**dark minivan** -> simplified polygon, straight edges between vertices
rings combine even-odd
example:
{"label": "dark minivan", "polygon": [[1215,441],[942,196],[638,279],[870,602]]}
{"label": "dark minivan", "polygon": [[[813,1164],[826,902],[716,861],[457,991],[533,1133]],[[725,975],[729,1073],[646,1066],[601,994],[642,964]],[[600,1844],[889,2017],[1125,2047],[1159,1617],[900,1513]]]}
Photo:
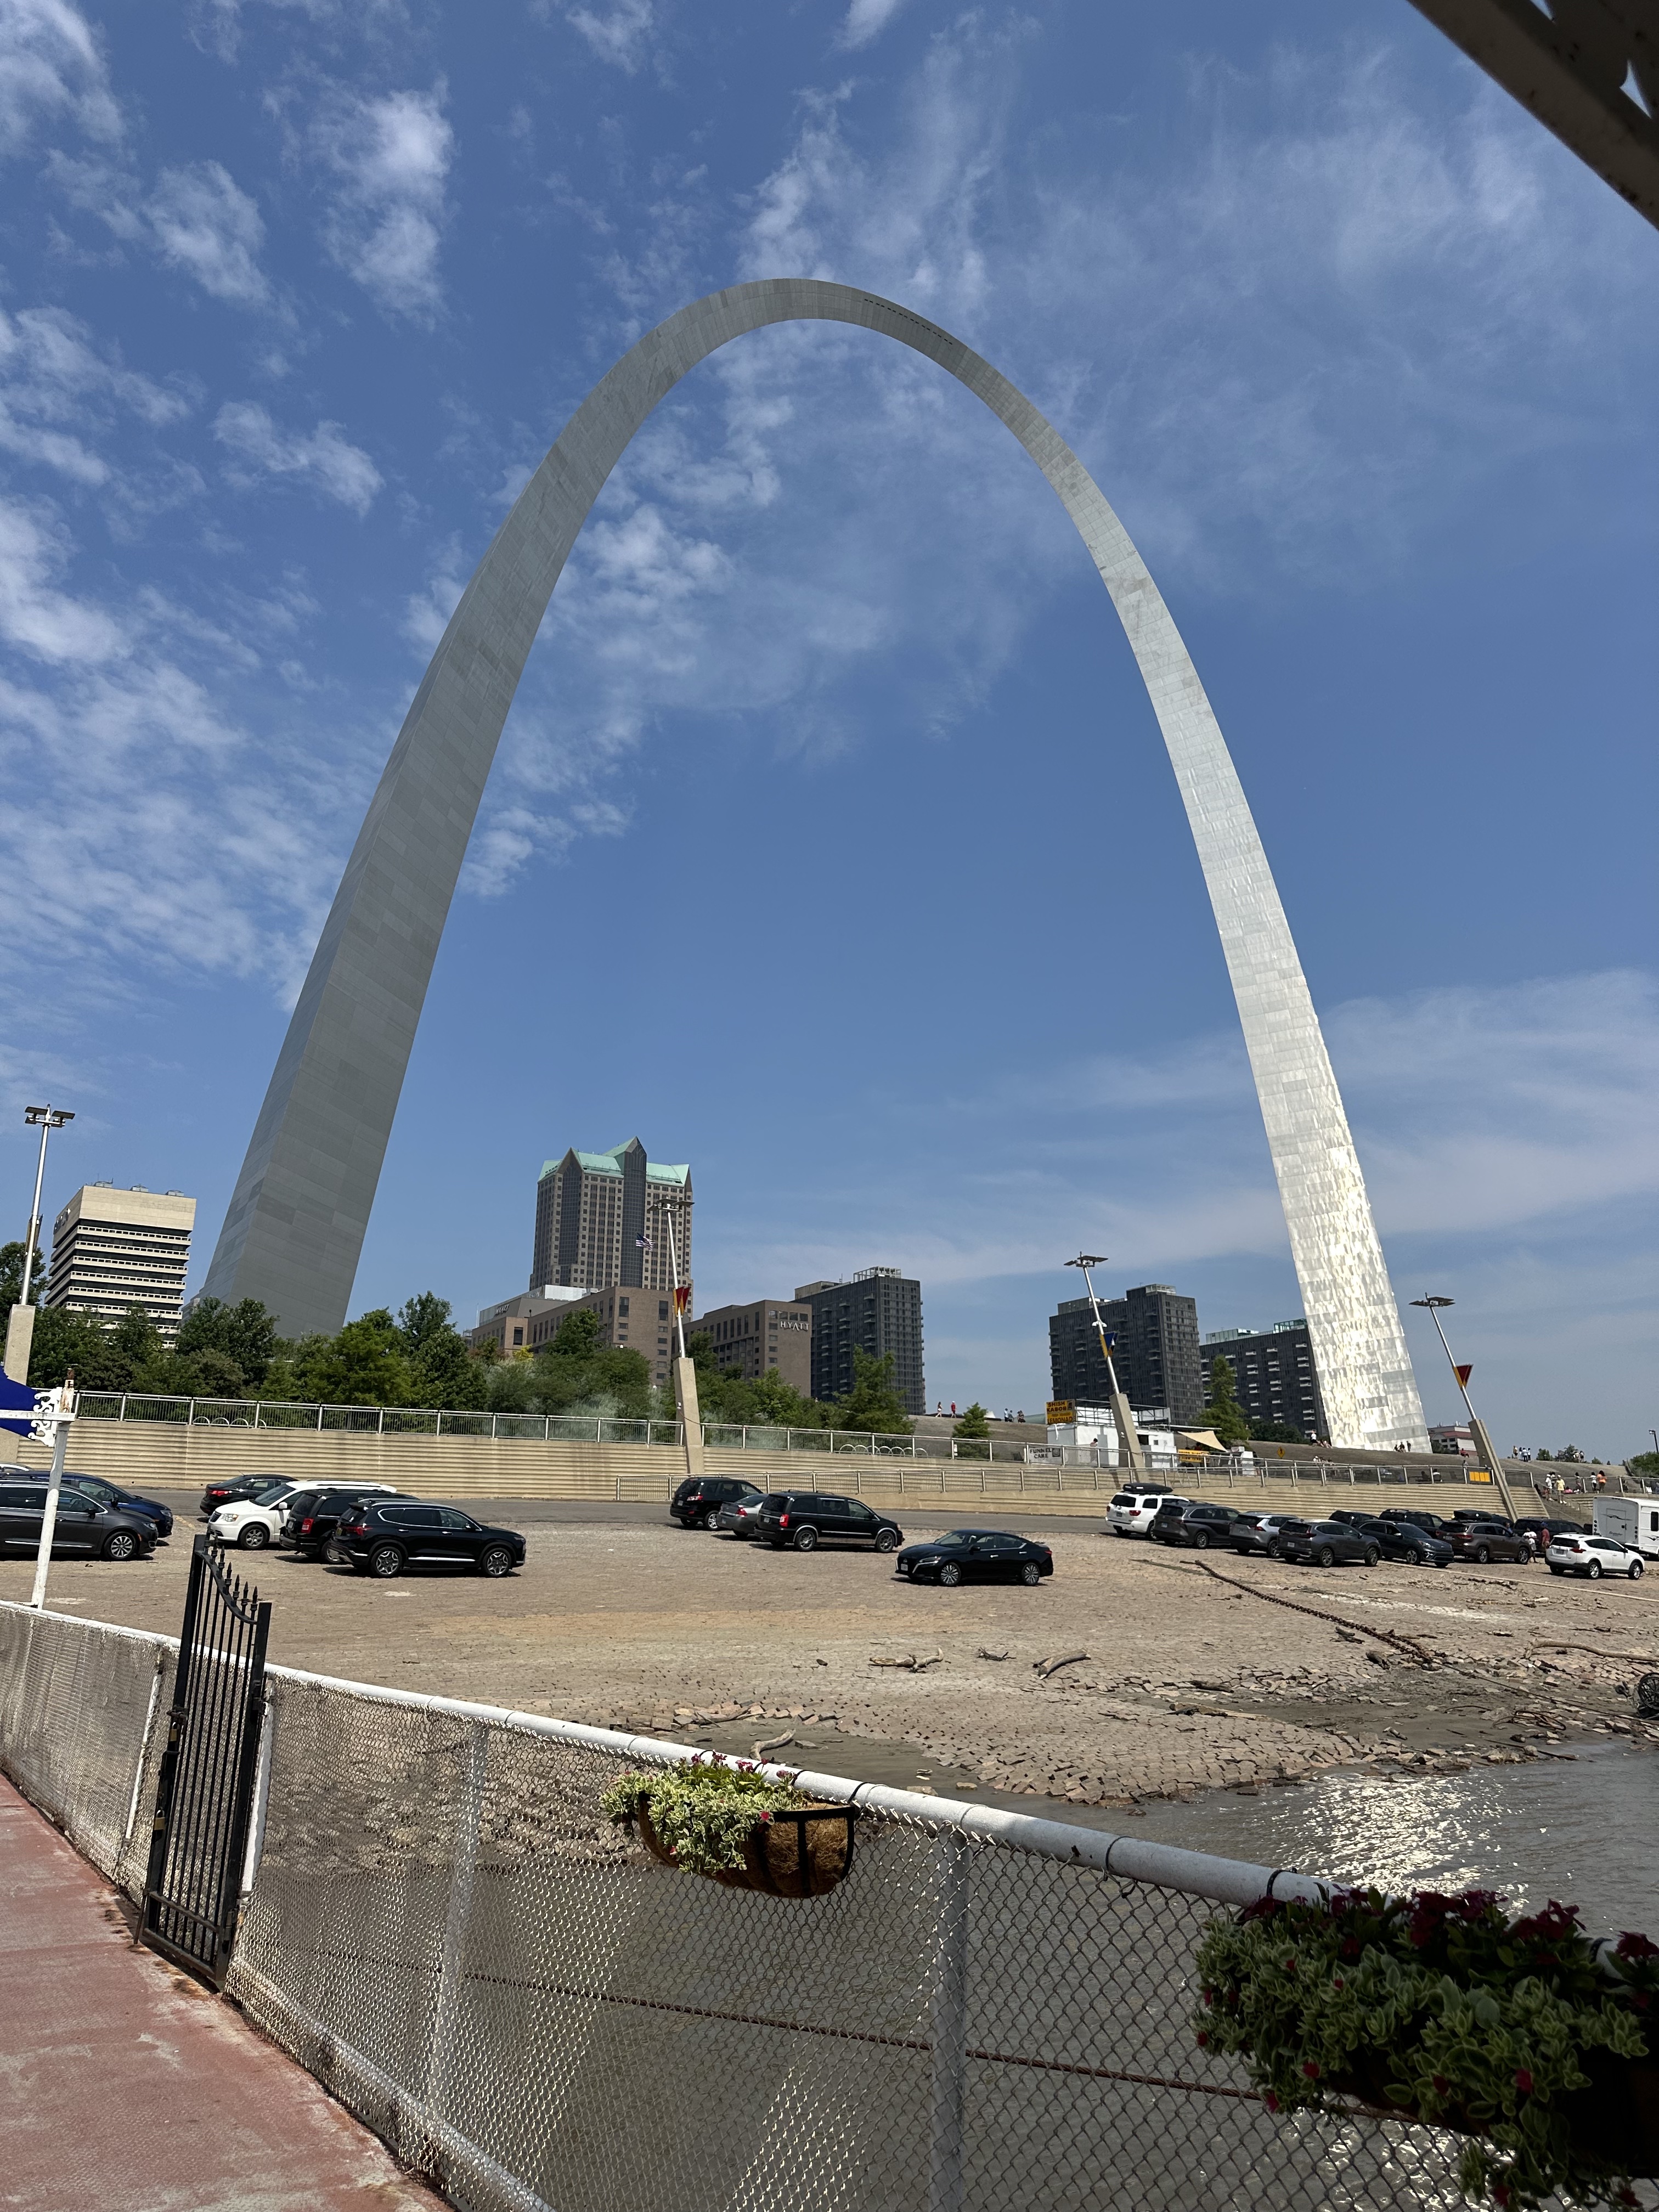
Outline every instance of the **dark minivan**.
{"label": "dark minivan", "polygon": [[[152,1522],[158,1539],[165,1541],[172,1534],[174,1517],[172,1509],[163,1502],[142,1496],[102,1478],[65,1469],[60,1480],[64,1494],[72,1488],[98,1504],[117,1511],[137,1515]],[[46,1471],[15,1466],[0,1467],[0,1480],[46,1483]]]}
{"label": "dark minivan", "polygon": [[682,1481],[674,1492],[670,1505],[670,1516],[687,1529],[700,1527],[711,1531],[716,1528],[722,1508],[731,1503],[761,1495],[757,1486],[746,1480],[731,1478],[696,1477]]}
{"label": "dark minivan", "polygon": [[407,1565],[469,1566],[491,1578],[500,1578],[524,1563],[526,1547],[522,1533],[482,1525],[467,1514],[452,1507],[412,1503],[395,1498],[368,1501],[337,1524],[332,1548],[360,1573],[386,1579],[400,1574]]}
{"label": "dark minivan", "polygon": [[758,1536],[776,1549],[789,1545],[802,1552],[811,1552],[820,1543],[854,1540],[870,1543],[880,1553],[892,1553],[902,1540],[903,1530],[894,1522],[859,1500],[835,1494],[793,1491],[769,1492],[763,1499],[758,1519]]}
{"label": "dark minivan", "polygon": [[[103,1558],[115,1562],[151,1556],[157,1542],[156,1523],[147,1516],[104,1504],[77,1490],[61,1488],[52,1546],[53,1557]],[[15,1556],[39,1553],[46,1493],[45,1482],[0,1481],[0,1554]]]}

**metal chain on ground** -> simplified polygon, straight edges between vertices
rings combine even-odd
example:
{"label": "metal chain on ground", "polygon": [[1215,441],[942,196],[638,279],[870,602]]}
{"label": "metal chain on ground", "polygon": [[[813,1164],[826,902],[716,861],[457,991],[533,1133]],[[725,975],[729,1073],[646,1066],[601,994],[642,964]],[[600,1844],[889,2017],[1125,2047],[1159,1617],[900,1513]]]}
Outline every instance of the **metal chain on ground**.
{"label": "metal chain on ground", "polygon": [[1431,1667],[1434,1662],[1419,1648],[1417,1641],[1399,1633],[1349,1620],[1298,1601],[1294,1601],[1230,1577],[1201,1559],[1192,1563],[1200,1570],[1226,1586],[1269,1602],[1325,1621],[1335,1626],[1367,1635],[1394,1648],[1419,1665]]}

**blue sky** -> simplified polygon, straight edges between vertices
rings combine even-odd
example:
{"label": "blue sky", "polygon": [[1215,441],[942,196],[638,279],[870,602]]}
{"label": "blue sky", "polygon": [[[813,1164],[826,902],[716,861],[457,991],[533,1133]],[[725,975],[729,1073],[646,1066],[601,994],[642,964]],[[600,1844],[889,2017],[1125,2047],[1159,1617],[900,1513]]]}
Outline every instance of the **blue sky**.
{"label": "blue sky", "polygon": [[[867,285],[954,329],[1016,380],[1075,444],[1146,554],[1197,659],[1261,826],[1343,1085],[1398,1291],[1443,1291],[1500,1441],[1635,1449],[1656,1419],[1654,627],[1659,238],[1462,59],[1406,3],[943,9],[920,0],[597,0],[470,9],[204,0],[178,7],[0,0],[0,711],[9,859],[0,1164],[22,1222],[32,1164],[20,1108],[46,1094],[79,1115],[53,1151],[46,1212],[96,1176],[199,1195],[198,1282],[321,915],[428,652],[513,494],[591,384],[641,331],[698,294],[748,276],[804,272]],[[1300,1310],[1266,1148],[1202,883],[1151,713],[1103,591],[1052,494],[999,425],[932,368],[862,332],[794,328],[747,339],[680,386],[623,462],[567,568],[510,721],[435,974],[360,1273],[353,1310],[433,1286],[470,1311],[524,1285],[541,1160],[631,1136],[694,1169],[700,1305],[883,1262],[923,1279],[929,1396],[1032,1407],[1047,1394],[1045,1320],[1079,1243],[1111,1254],[1108,1285],[1162,1279],[1195,1295],[1203,1328],[1265,1323]],[[1453,1411],[1439,1352],[1407,1317],[1430,1418]]]}

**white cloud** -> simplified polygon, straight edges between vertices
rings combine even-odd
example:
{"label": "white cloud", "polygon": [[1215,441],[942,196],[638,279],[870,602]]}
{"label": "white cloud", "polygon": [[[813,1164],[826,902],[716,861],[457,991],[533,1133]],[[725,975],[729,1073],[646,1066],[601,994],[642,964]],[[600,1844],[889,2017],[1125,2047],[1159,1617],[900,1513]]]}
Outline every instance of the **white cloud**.
{"label": "white cloud", "polygon": [[852,0],[838,41],[844,47],[854,50],[872,42],[886,27],[903,4],[903,0]]}
{"label": "white cloud", "polygon": [[225,403],[214,422],[214,435],[243,465],[233,472],[234,481],[247,483],[258,476],[298,476],[313,482],[325,495],[363,515],[381,488],[384,481],[368,453],[347,441],[338,424],[323,421],[311,433],[284,433],[276,425],[268,411],[255,402]]}
{"label": "white cloud", "polygon": [[430,93],[398,92],[371,99],[337,91],[313,126],[313,143],[339,182],[325,236],[332,257],[388,313],[428,323],[442,302],[439,255],[446,215],[445,186],[453,153],[453,132],[442,111],[447,91],[441,82]]}
{"label": "white cloud", "polygon": [[67,118],[88,137],[108,143],[121,137],[121,121],[96,37],[83,16],[64,0],[5,0],[0,9],[0,155],[26,152],[40,130]]}
{"label": "white cloud", "polygon": [[633,74],[643,58],[655,25],[654,0],[611,0],[608,6],[568,5],[564,11],[569,21],[599,58]]}
{"label": "white cloud", "polygon": [[258,263],[264,228],[257,206],[218,162],[209,161],[163,171],[145,210],[155,246],[167,261],[187,272],[214,297],[242,305],[264,305],[270,298],[270,287]]}
{"label": "white cloud", "polygon": [[96,665],[121,653],[125,642],[121,627],[100,609],[77,600],[58,589],[55,580],[67,564],[69,548],[50,510],[14,499],[0,499],[0,636],[35,659],[50,663]]}

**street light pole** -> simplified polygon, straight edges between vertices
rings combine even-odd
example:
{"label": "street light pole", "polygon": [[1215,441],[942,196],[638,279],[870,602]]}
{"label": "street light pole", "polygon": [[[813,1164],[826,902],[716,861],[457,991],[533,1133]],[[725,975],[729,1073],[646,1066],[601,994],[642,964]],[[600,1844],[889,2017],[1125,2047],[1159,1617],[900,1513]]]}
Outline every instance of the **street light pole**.
{"label": "street light pole", "polygon": [[46,1105],[25,1109],[25,1125],[40,1127],[40,1140],[18,1299],[9,1318],[3,1363],[4,1373],[13,1381],[27,1384],[35,1312],[30,1295],[40,1219],[40,1205],[49,1133],[76,1118],[71,1111]]}
{"label": "street light pole", "polygon": [[1064,1264],[1077,1267],[1083,1273],[1099,1346],[1105,1364],[1115,1422],[1117,1428],[1124,1465],[1131,1474],[1141,1472],[1141,1462],[1132,1409],[1118,1384],[1111,1349],[1103,1325],[1098,1301],[1093,1289],[1091,1270],[1093,1266],[1106,1264],[1107,1255],[1079,1255]]}
{"label": "street light pole", "polygon": [[1451,1308],[1455,1301],[1448,1297],[1430,1294],[1412,1301],[1413,1307],[1429,1310],[1464,1402],[1472,1434],[1480,1458],[1500,1492],[1507,1516],[1512,1521],[1516,1519],[1516,1511],[1501,1459],[1496,1453],[1486,1425],[1474,1413],[1467,1386],[1472,1366],[1460,1366],[1453,1358],[1439,1316],[1442,1310]]}

